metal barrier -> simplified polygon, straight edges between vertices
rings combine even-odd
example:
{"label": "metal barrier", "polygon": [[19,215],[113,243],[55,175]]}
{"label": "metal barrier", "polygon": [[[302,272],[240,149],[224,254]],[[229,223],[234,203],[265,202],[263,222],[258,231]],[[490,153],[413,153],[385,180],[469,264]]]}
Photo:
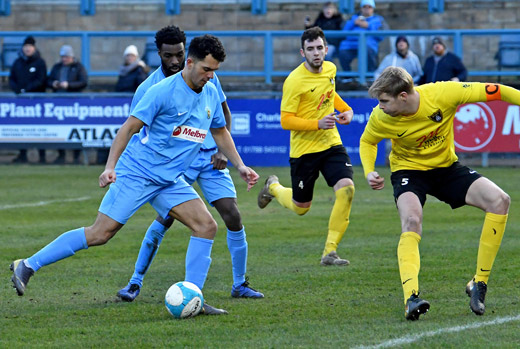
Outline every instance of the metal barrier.
{"label": "metal barrier", "polygon": [[[463,59],[464,55],[463,44],[464,39],[470,37],[500,36],[507,35],[520,35],[520,29],[462,29],[460,30],[392,30],[363,32],[341,31],[326,31],[325,34],[329,37],[342,37],[355,35],[359,37],[358,64],[358,71],[345,72],[338,69],[337,77],[354,78],[363,84],[374,74],[367,72],[366,57],[367,59],[366,40],[367,36],[376,36],[391,37],[400,35],[413,36],[423,36],[427,37],[440,36],[453,38],[453,52]],[[193,37],[209,33],[221,37],[254,38],[263,38],[264,44],[263,52],[264,64],[263,69],[243,71],[219,70],[219,76],[263,77],[266,84],[272,83],[274,77],[283,77],[289,74],[290,70],[274,70],[274,40],[283,37],[293,37],[298,41],[303,31],[215,31],[209,32],[185,31],[187,37]],[[0,32],[0,38],[14,36],[22,36],[31,35],[37,37],[57,38],[61,37],[68,38],[73,37],[81,39],[81,61],[87,70],[89,77],[109,77],[118,75],[118,70],[95,70],[91,68],[90,50],[92,38],[107,37],[153,37],[156,32],[146,31],[134,31],[130,32],[114,31],[101,32],[87,31],[60,31],[48,32],[44,31],[32,32]],[[469,66],[468,71],[469,76],[520,76],[520,70],[505,71],[496,69],[492,70],[476,70]],[[8,76],[10,72],[2,71],[0,76]]]}

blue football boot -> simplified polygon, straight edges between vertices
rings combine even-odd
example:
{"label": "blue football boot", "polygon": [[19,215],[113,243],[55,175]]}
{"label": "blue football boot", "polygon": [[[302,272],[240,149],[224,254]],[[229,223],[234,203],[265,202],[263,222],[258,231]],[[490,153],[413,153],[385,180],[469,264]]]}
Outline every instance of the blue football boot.
{"label": "blue football boot", "polygon": [[235,298],[264,298],[264,294],[260,292],[257,291],[249,286],[248,278],[246,278],[245,282],[238,286],[234,286],[232,287],[231,296]]}
{"label": "blue football boot", "polygon": [[131,302],[139,295],[140,291],[140,286],[137,284],[128,284],[127,286],[120,290],[117,294],[118,297],[123,301],[127,302]]}

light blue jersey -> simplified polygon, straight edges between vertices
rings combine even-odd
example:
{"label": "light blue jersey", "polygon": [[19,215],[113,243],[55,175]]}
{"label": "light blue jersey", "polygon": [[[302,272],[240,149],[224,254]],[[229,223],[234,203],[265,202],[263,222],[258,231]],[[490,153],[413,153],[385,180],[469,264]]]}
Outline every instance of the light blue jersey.
{"label": "light blue jersey", "polygon": [[142,98],[149,88],[161,81],[165,79],[166,77],[163,72],[161,66],[155,70],[148,78],[139,85],[133,97],[131,104],[130,111],[130,115],[134,115],[132,113],[138,103]]}
{"label": "light blue jersey", "polygon": [[183,174],[190,165],[209,133],[209,128],[220,128],[226,125],[220,101],[220,96],[214,84],[208,81],[200,93],[196,93],[186,84],[180,72],[173,76],[166,78],[149,88],[131,111],[131,115],[139,119],[147,126],[140,131],[139,135],[132,138],[119,160],[115,170],[118,176],[129,172],[149,179],[158,184],[165,184],[176,182],[179,176]]}
{"label": "light blue jersey", "polygon": [[[130,114],[133,115],[132,113],[134,109],[137,104],[142,98],[148,89],[159,82],[165,79],[166,77],[163,72],[161,67],[159,67],[144,81],[140,84],[133,97],[130,109]],[[215,73],[213,78],[208,81],[212,82],[216,87],[218,92],[220,103],[226,102],[226,97],[224,93],[220,81]],[[205,140],[202,145],[202,149],[213,149],[217,148],[217,146],[211,134],[212,133],[208,133]]]}

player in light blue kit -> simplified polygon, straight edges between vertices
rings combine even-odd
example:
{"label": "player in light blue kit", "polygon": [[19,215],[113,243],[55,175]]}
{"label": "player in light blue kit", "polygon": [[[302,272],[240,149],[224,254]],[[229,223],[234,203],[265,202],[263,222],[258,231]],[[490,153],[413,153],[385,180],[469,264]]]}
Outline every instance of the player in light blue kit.
{"label": "player in light blue kit", "polygon": [[[226,167],[227,159],[218,149],[212,137],[208,134],[196,158],[184,175],[186,180],[190,184],[197,181],[207,201],[217,209],[227,228],[227,240],[232,262],[233,282],[231,293],[232,297],[257,298],[264,298],[263,294],[251,288],[245,276],[246,272],[248,247],[244,228],[241,221],[241,216],[237,206],[236,193],[233,182]],[[161,66],[146,79],[138,88],[132,101],[131,111],[149,88],[169,76],[178,72],[183,68],[186,38],[184,32],[174,26],[168,26],[163,28],[156,33],[155,40],[161,60]],[[116,295],[124,301],[131,302],[139,295],[143,282],[144,277],[156,254],[165,233],[173,223],[173,219],[169,217],[165,220],[159,215],[148,229],[142,243],[135,266],[134,272],[127,286],[120,290]],[[225,117],[228,131],[231,124],[231,113],[216,73],[211,81],[217,88]],[[211,312],[207,309],[206,313]]]}
{"label": "player in light blue kit", "polygon": [[105,243],[116,234],[133,214],[145,203],[150,203],[163,219],[170,216],[179,220],[193,231],[186,255],[186,269],[185,280],[193,283],[202,289],[211,263],[211,251],[214,237],[217,231],[217,224],[196,192],[184,179],[184,173],[195,158],[210,129],[219,148],[230,160],[248,184],[248,190],[257,182],[258,176],[255,171],[245,166],[235,148],[234,143],[227,129],[217,89],[213,83],[209,82],[225,57],[224,47],[216,37],[208,35],[192,39],[186,64],[182,72],[166,79],[149,88],[120,129],[112,145],[104,172],[99,177],[99,187],[111,186],[102,201],[97,218],[93,225],[66,232],[29,258],[16,260],[11,265],[13,284],[19,296],[23,295],[30,277],[42,267],[74,255],[77,251]]}

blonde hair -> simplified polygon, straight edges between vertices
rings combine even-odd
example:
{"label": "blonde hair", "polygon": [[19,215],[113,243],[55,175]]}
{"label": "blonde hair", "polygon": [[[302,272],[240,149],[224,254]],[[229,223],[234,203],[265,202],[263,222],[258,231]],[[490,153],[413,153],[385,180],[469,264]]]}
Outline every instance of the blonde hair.
{"label": "blonde hair", "polygon": [[394,98],[402,92],[412,94],[414,86],[413,79],[409,73],[404,68],[390,66],[386,68],[369,89],[369,95],[373,98],[378,98],[381,94],[385,93]]}

